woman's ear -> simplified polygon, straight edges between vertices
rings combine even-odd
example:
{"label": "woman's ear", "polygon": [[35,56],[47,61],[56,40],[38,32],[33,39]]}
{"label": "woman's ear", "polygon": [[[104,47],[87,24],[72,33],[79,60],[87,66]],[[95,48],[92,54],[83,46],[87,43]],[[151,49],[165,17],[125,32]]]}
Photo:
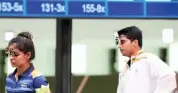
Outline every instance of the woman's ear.
{"label": "woman's ear", "polygon": [[27,55],[27,59],[30,60],[31,54],[31,52],[27,52],[26,55]]}

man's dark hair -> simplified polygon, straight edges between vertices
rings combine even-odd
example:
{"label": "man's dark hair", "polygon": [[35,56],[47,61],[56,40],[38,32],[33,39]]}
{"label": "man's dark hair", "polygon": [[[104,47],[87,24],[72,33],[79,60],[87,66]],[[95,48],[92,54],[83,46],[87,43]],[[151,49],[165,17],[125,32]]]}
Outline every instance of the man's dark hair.
{"label": "man's dark hair", "polygon": [[121,35],[125,35],[128,39],[132,41],[137,40],[138,40],[138,44],[141,49],[142,47],[142,32],[138,27],[134,26],[129,26],[131,27],[127,27],[122,29],[118,31],[117,32],[119,36]]}
{"label": "man's dark hair", "polygon": [[28,32],[22,32],[18,34],[17,37],[13,38],[9,43],[8,46],[9,46],[14,43],[15,43],[18,45],[16,46],[17,48],[18,49],[24,53],[30,52],[31,54],[30,60],[33,60],[35,57],[35,51],[34,44],[32,40],[32,35]]}

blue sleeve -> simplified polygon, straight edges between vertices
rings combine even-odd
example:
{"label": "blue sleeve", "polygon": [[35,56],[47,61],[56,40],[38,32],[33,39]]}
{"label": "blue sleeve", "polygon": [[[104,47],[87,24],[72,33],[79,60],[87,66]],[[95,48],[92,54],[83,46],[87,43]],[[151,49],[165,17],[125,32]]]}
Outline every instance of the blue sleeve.
{"label": "blue sleeve", "polygon": [[46,79],[43,75],[39,76],[38,76],[34,78],[33,82],[33,86],[36,93],[50,93],[49,84]]}
{"label": "blue sleeve", "polygon": [[35,77],[34,79],[34,83],[33,84],[34,88],[41,88],[42,85],[47,86],[48,84],[48,83],[45,77],[41,75],[42,76]]}

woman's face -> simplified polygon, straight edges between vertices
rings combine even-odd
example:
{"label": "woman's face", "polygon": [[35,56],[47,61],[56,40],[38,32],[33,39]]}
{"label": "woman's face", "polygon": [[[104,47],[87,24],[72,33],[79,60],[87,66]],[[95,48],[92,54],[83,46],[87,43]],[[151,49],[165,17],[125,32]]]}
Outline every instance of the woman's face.
{"label": "woman's face", "polygon": [[14,67],[20,67],[29,62],[29,59],[31,55],[28,54],[30,53],[25,53],[21,51],[17,48],[17,44],[16,43],[12,43],[8,48],[10,61],[11,62],[11,66]]}

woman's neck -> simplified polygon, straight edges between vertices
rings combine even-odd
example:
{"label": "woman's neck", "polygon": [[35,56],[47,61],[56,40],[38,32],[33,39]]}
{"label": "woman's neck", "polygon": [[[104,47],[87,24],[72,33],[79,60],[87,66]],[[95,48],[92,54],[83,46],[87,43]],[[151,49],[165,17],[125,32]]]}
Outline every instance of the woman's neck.
{"label": "woman's neck", "polygon": [[22,75],[24,71],[25,72],[30,66],[30,64],[25,64],[17,68],[17,74],[16,72],[17,76],[19,75]]}

